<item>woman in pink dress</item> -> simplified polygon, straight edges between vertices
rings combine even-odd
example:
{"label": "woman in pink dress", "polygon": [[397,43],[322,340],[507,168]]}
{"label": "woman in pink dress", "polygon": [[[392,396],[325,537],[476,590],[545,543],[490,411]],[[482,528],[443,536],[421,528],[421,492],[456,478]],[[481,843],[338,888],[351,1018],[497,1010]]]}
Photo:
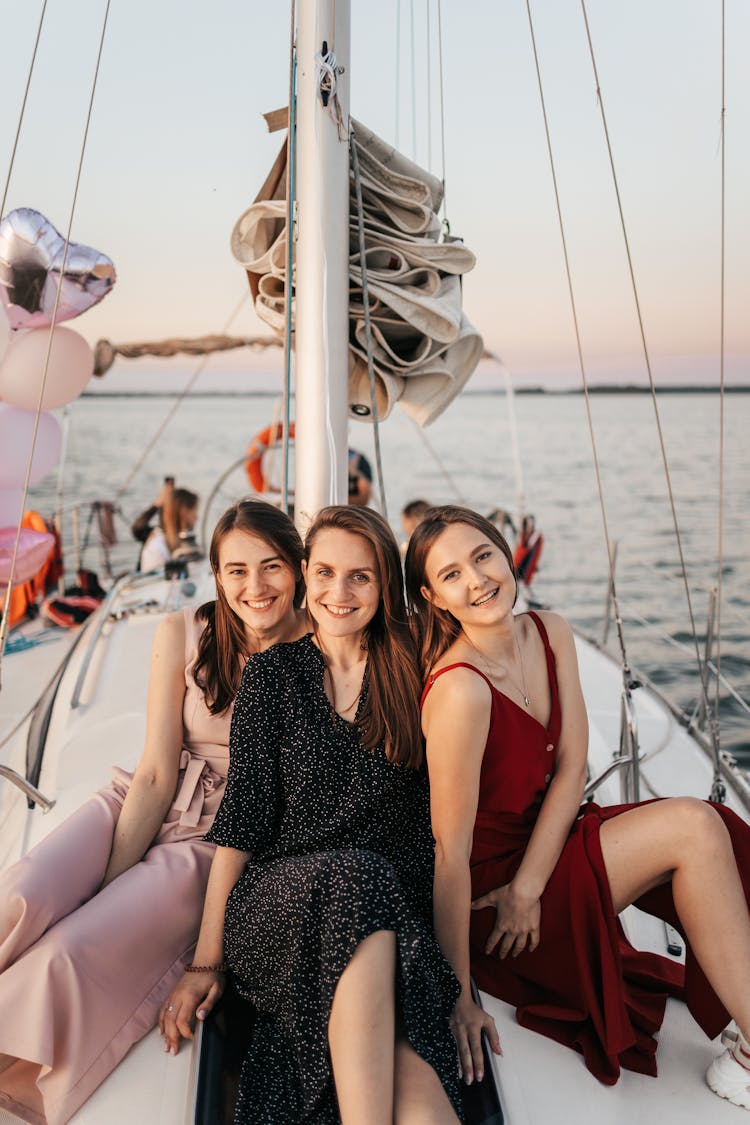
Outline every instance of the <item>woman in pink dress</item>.
{"label": "woman in pink dress", "polygon": [[[668,995],[681,996],[711,1039],[733,1018],[739,1027],[707,1071],[708,1086],[736,1104],[750,1109],[750,915],[750,827],[726,807],[685,797],[606,807],[581,802],[586,781],[588,728],[571,628],[554,612],[512,614],[518,588],[509,547],[493,524],[465,508],[433,508],[413,534],[406,558],[407,588],[419,634],[426,683],[422,712],[431,787],[432,826],[436,841],[434,903],[436,935],[463,988],[452,1017],[466,1082],[482,1074],[481,1032],[499,1050],[495,1023],[472,1002],[469,986],[470,968],[479,987],[515,1006],[519,1022],[581,1052],[589,1069],[604,1083],[615,1083],[622,1067],[655,1075],[656,1039]],[[631,903],[679,928],[686,938],[686,966],[630,946],[616,916]]]}
{"label": "woman in pink dress", "polygon": [[169,615],[159,624],[153,641],[145,750],[134,774],[115,768],[113,780],[0,878],[0,1010],[14,1016],[0,1021],[0,1105],[34,1125],[63,1125],[143,1035],[155,1025],[161,1003],[183,973],[183,962],[190,961],[198,931],[214,846],[204,840],[225,791],[231,709],[246,661],[254,653],[304,635],[302,544],[290,519],[263,501],[244,501],[223,514],[212,537],[210,559],[217,583],[217,601]]}

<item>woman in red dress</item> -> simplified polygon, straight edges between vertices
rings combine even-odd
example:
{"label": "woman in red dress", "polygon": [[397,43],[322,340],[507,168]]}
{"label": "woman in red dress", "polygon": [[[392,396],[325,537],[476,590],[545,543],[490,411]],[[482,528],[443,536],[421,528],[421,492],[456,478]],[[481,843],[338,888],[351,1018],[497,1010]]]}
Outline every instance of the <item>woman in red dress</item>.
{"label": "woman in red dress", "polygon": [[[494,525],[466,508],[433,508],[411,537],[406,560],[407,587],[427,679],[422,712],[431,787],[433,830],[436,841],[434,912],[437,937],[463,988],[451,1018],[466,1082],[482,1077],[481,1032],[485,1031],[494,1050],[500,1051],[495,1023],[471,1001],[470,970],[480,988],[516,1006],[518,1022],[582,1052],[587,1067],[604,1083],[616,1083],[621,1066],[654,1076],[656,1040],[668,995],[681,996],[711,1039],[733,1018],[740,1031],[709,1068],[707,1082],[721,1096],[750,1109],[750,914],[750,827],[725,807],[686,797],[601,808],[592,802],[581,805],[586,778],[587,724],[572,631],[559,615],[548,612],[513,615],[517,587],[510,549]],[[686,967],[658,955],[635,950],[626,939],[617,916],[631,902],[678,927],[686,938]]]}

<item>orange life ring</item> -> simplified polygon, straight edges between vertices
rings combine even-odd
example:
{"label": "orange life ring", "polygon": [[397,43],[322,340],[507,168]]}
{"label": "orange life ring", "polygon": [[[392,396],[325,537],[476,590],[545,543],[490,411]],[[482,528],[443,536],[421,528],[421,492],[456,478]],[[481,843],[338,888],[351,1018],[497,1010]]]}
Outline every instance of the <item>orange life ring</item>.
{"label": "orange life ring", "polygon": [[[253,437],[246,452],[245,467],[249,483],[256,492],[263,493],[272,490],[263,468],[263,457],[270,448],[282,440],[284,432],[283,424],[279,422],[268,426]],[[291,421],[289,431],[290,442],[295,439],[295,423]]]}

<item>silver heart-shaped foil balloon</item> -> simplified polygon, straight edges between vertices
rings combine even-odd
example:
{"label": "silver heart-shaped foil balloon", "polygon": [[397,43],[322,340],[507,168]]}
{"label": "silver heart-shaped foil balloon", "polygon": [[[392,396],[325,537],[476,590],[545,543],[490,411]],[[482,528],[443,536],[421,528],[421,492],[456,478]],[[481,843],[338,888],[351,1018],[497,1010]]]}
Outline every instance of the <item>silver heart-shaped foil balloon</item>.
{"label": "silver heart-shaped foil balloon", "polygon": [[[12,329],[42,327],[51,325],[65,249],[65,240],[50,221],[32,208],[19,208],[6,215],[0,223],[0,299],[5,306]],[[114,285],[116,278],[114,265],[110,258],[91,247],[71,242],[68,247],[59,302],[55,319],[57,323],[76,317],[101,300]]]}

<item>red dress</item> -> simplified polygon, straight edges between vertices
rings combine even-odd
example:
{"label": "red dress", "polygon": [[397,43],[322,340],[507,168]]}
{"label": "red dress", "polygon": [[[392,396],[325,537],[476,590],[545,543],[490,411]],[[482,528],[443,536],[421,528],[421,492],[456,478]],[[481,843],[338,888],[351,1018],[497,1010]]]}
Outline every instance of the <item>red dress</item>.
{"label": "red dress", "polygon": [[[615,1084],[621,1067],[655,1076],[655,1033],[661,1025],[668,995],[680,997],[709,1037],[714,1038],[730,1020],[686,942],[686,966],[654,953],[638,951],[627,941],[613,906],[599,841],[601,822],[637,806],[624,804],[603,808],[592,802],[583,804],[541,898],[540,944],[535,951],[504,959],[483,952],[495,915],[494,907],[471,913],[471,970],[479,989],[515,1006],[518,1023],[582,1052],[587,1068],[604,1083]],[[530,612],[545,646],[551,697],[551,713],[547,727],[493,686],[484,674],[466,662],[444,667],[430,677],[422,701],[437,677],[456,667],[469,667],[488,682],[492,697],[490,726],[481,769],[478,807],[470,862],[473,899],[511,881],[519,868],[555,766],[561,715],[554,656],[543,624],[537,615]],[[750,903],[750,828],[730,810],[714,803],[730,834],[746,897]],[[681,930],[671,892],[670,882],[637,899],[636,906]]]}

